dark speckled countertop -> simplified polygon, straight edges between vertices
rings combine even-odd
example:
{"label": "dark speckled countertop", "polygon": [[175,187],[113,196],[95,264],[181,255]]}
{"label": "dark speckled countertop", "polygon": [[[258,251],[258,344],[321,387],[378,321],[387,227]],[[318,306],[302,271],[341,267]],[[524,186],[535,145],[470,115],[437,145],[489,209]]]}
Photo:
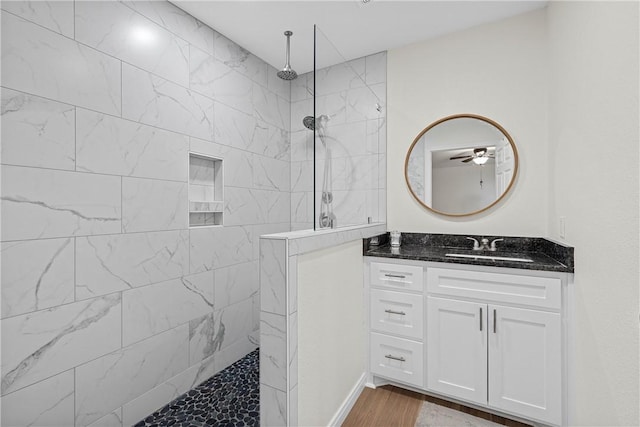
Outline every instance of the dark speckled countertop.
{"label": "dark speckled countertop", "polygon": [[[497,236],[458,235],[444,234],[410,233],[402,233],[401,247],[392,248],[389,243],[389,233],[377,236],[379,245],[371,245],[372,238],[363,240],[363,255],[368,256],[461,264],[560,272],[574,273],[574,248],[542,238]],[[472,251],[473,243],[465,237],[472,237],[480,240],[485,237],[490,241],[500,238],[505,240],[497,243],[497,251]],[[533,262],[527,262],[447,257],[446,253],[519,258],[529,258]]]}

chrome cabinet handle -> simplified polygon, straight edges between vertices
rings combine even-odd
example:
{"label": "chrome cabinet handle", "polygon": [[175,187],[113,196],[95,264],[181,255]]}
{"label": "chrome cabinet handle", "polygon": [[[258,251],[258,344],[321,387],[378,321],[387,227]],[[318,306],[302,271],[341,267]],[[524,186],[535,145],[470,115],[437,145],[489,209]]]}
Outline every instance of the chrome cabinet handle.
{"label": "chrome cabinet handle", "polygon": [[407,277],[404,275],[385,274],[385,277],[396,278],[401,278],[403,279]]}
{"label": "chrome cabinet handle", "polygon": [[479,312],[480,322],[479,320],[480,326],[480,331],[484,330],[483,329],[483,311],[482,307],[479,308]]}
{"label": "chrome cabinet handle", "polygon": [[496,309],[494,309],[493,312],[493,333],[496,333]]}
{"label": "chrome cabinet handle", "polygon": [[383,356],[386,358],[403,362],[407,360],[404,357],[400,357],[394,356],[390,354]]}
{"label": "chrome cabinet handle", "polygon": [[406,313],[401,311],[396,311],[388,309],[387,309],[383,311],[387,312],[385,313],[401,315],[403,316],[407,314]]}

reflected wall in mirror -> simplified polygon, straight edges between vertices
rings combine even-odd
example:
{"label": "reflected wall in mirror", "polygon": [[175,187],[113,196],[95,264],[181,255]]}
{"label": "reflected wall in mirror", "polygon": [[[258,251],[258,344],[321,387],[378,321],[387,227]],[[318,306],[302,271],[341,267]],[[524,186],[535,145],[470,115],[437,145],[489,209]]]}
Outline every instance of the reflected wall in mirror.
{"label": "reflected wall in mirror", "polygon": [[427,209],[443,215],[454,216],[464,216],[479,213],[493,206],[505,196],[513,185],[518,170],[518,156],[516,147],[511,137],[501,125],[485,117],[471,114],[462,114],[445,117],[433,123],[420,132],[414,140],[407,154],[405,162],[405,178],[410,191],[414,198]]}

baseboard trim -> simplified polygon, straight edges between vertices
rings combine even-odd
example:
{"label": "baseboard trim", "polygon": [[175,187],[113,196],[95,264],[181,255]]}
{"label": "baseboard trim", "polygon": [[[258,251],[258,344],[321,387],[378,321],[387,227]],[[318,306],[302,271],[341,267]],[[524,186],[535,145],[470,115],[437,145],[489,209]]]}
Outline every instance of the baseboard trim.
{"label": "baseboard trim", "polygon": [[366,380],[366,372],[361,375],[361,376],[354,386],[351,391],[329,423],[329,426],[340,426],[345,420],[351,410],[355,404],[358,398],[362,392],[365,386]]}

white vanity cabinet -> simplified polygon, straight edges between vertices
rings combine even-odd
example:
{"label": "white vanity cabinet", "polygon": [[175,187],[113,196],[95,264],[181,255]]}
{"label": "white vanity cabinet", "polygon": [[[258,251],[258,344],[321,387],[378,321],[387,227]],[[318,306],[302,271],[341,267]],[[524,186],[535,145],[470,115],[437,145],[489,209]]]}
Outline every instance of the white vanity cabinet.
{"label": "white vanity cabinet", "polygon": [[[372,382],[389,380],[408,384],[432,394],[450,398],[502,414],[510,415],[548,425],[565,425],[567,393],[566,374],[566,288],[571,274],[540,271],[376,258],[367,258],[365,274],[370,304],[370,365]],[[387,271],[396,263],[401,270],[410,267],[422,269],[425,291],[401,291],[412,297],[397,304],[406,304],[407,312],[415,313],[414,320],[422,313],[424,324],[422,328],[413,325],[387,328],[379,319],[379,300],[386,294],[374,280],[374,274],[384,264]],[[386,334],[395,338],[413,341],[422,345],[423,380],[408,381],[406,377],[396,376],[394,371],[380,369],[376,366],[379,351],[378,336]],[[422,296],[422,311],[414,310],[418,305],[416,296]],[[389,310],[400,311],[401,305],[392,305]],[[416,361],[412,360],[413,370],[417,373]]]}

